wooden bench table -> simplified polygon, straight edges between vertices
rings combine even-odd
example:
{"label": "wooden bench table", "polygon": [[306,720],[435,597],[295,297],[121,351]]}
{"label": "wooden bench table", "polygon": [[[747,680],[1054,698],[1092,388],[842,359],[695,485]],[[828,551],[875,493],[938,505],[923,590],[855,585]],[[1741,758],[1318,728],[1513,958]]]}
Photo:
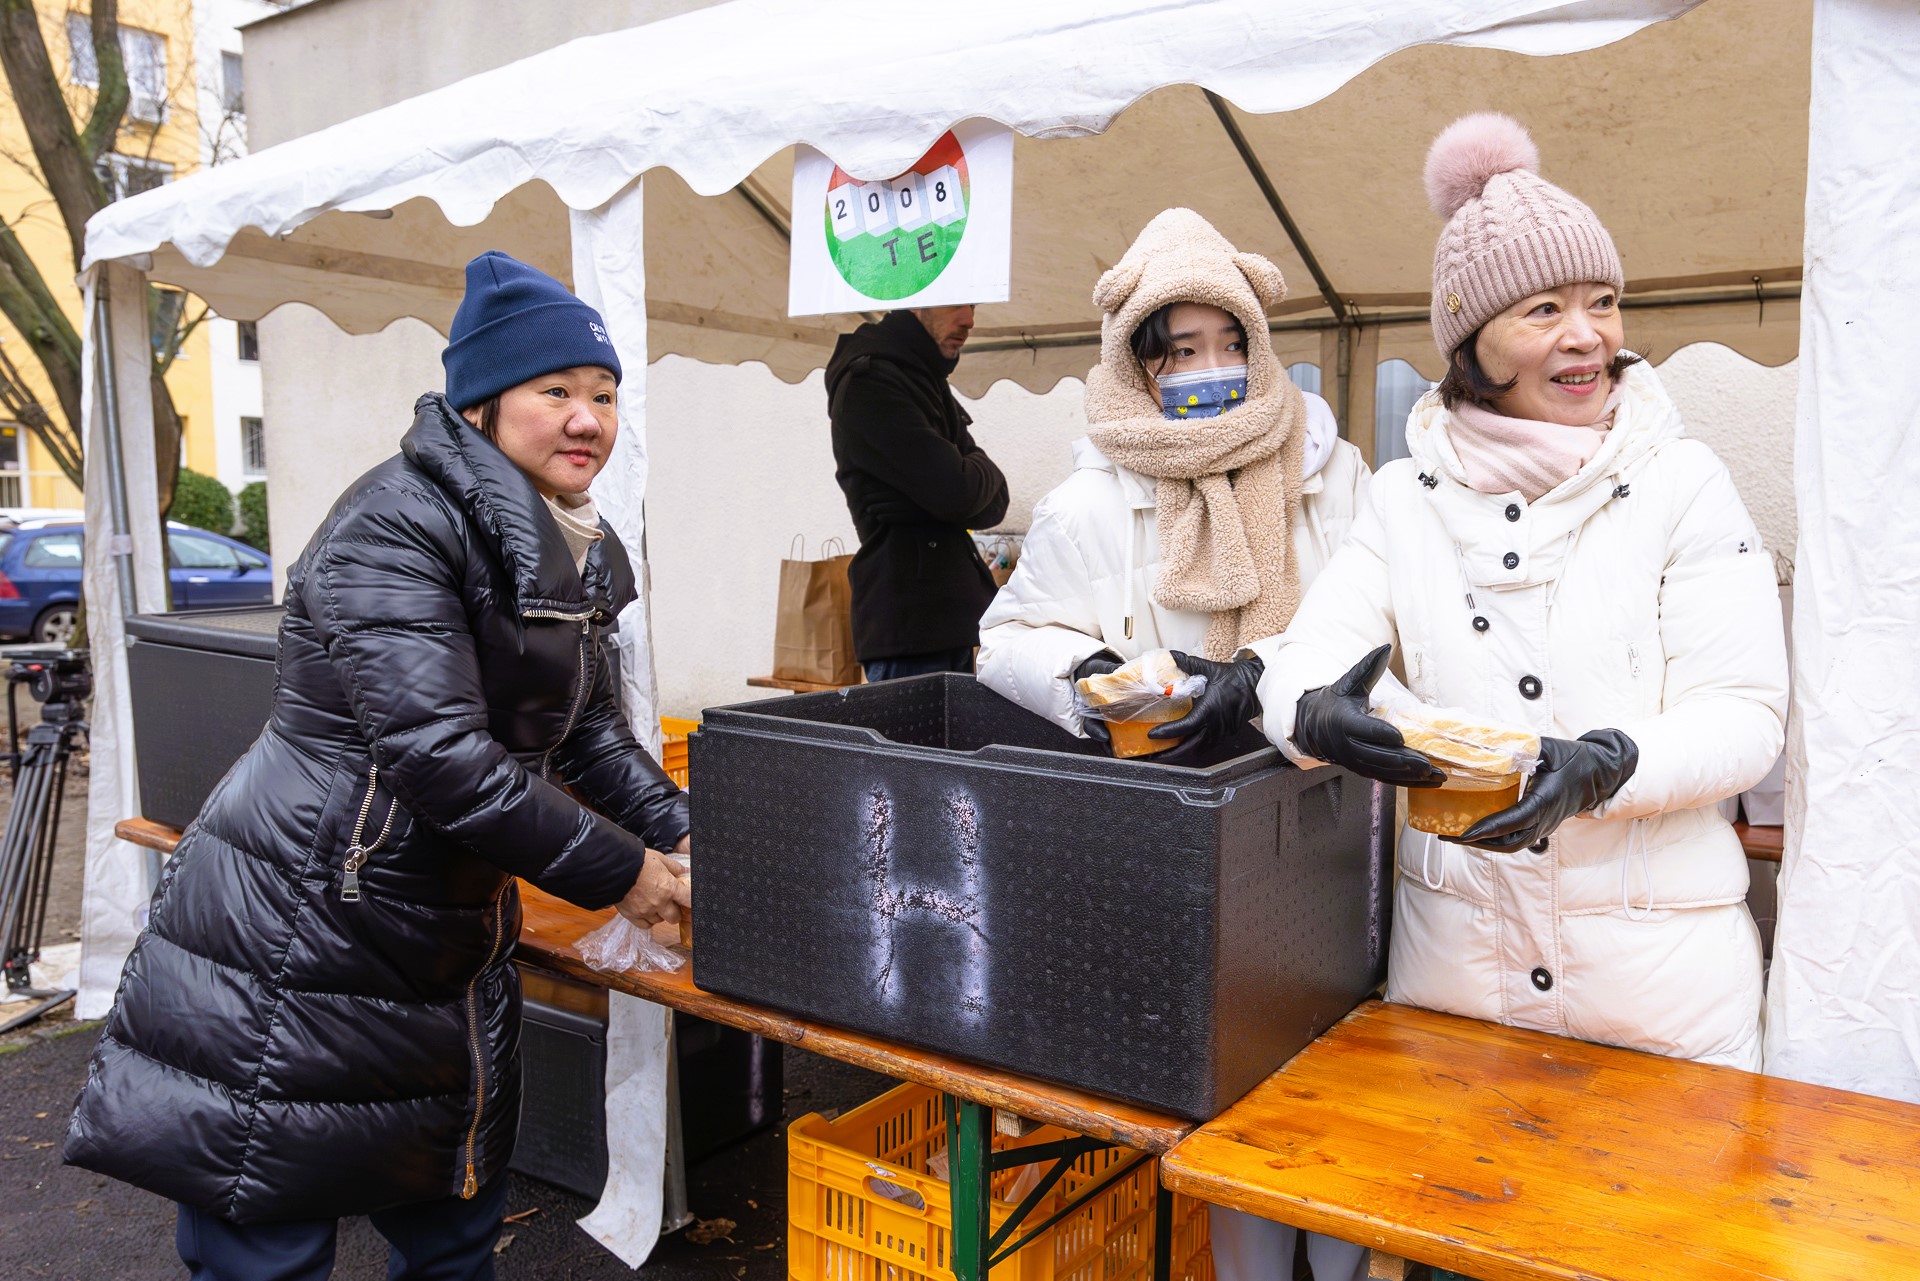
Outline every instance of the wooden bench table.
{"label": "wooden bench table", "polygon": [[[983,1281],[989,1268],[1067,1212],[1063,1210],[1039,1224],[1024,1224],[1025,1214],[1017,1212],[996,1234],[990,1227],[990,1175],[1008,1164],[997,1161],[990,1145],[994,1109],[1067,1129],[1107,1144],[1159,1157],[1194,1130],[1189,1122],[1110,1099],[794,1017],[768,1008],[704,992],[693,985],[691,965],[674,972],[632,971],[610,976],[590,969],[572,948],[576,941],[612,917],[612,908],[591,913],[547,894],[524,881],[520,885],[524,920],[514,959],[530,971],[622,992],[818,1054],[939,1090],[947,1096],[953,1210],[951,1263],[959,1281]],[[116,834],[131,843],[172,853],[181,831],[140,818],[117,823]],[[1156,1199],[1156,1278],[1168,1277],[1171,1240],[1171,1196],[1163,1188]],[[1075,1209],[1135,1168],[1122,1162],[1106,1180],[1075,1199]],[[1058,1156],[1062,1167],[1078,1152]]]}
{"label": "wooden bench table", "polygon": [[1560,1038],[1396,1005],[1370,1001],[1163,1159],[1163,1178],[1174,1191],[1375,1247],[1377,1263],[1409,1258],[1485,1281],[1682,1281],[1884,1281],[1920,1277],[1920,1106]]}
{"label": "wooden bench table", "polygon": [[799,693],[821,692],[847,687],[838,685],[801,680],[793,680],[771,676],[756,676],[747,678],[745,683],[750,687],[776,689]]}

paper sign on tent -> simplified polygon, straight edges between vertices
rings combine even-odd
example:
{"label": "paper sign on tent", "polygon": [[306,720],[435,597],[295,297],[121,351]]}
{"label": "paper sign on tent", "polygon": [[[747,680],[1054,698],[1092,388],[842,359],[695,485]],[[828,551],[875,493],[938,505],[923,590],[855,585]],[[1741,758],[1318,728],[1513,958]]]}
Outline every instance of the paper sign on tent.
{"label": "paper sign on tent", "polygon": [[815,149],[799,146],[795,163],[789,313],[794,316],[1006,300],[1010,294],[1012,132],[992,122],[966,122],[944,135],[910,169],[888,178],[858,180]]}

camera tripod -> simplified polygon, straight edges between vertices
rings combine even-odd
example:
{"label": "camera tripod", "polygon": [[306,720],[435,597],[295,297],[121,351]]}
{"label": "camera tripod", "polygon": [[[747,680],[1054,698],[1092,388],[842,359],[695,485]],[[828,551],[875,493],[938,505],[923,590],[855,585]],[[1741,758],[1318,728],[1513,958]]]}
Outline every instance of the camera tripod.
{"label": "camera tripod", "polygon": [[[93,689],[87,655],[61,649],[11,655],[7,669],[8,751],[3,754],[13,781],[13,801],[0,842],[0,967],[9,993],[34,1000],[24,1012],[0,1019],[0,1034],[32,1022],[75,996],[74,990],[34,988],[29,965],[39,957],[51,880],[51,873],[67,769],[75,741],[87,732],[85,700]],[[41,722],[28,729],[22,749],[16,695],[23,684],[41,707]],[[0,1015],[13,1007],[0,1005]]]}

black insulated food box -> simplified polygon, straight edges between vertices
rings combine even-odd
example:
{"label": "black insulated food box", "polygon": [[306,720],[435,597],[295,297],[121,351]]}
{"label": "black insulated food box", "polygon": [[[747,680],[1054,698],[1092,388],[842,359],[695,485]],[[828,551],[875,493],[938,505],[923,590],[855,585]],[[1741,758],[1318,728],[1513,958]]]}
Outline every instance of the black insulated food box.
{"label": "black insulated food box", "polygon": [[695,984],[705,990],[1198,1120],[1212,1118],[1364,999],[1383,978],[1390,904],[1392,791],[1332,768],[1297,770],[1251,729],[1207,769],[1117,760],[961,675],[937,675],[712,709],[691,741],[697,873]]}
{"label": "black insulated food box", "polygon": [[252,745],[271,715],[278,630],[285,610],[279,606],[129,616],[125,624],[129,635],[128,674],[143,817],[182,829],[191,822],[216,784]]}

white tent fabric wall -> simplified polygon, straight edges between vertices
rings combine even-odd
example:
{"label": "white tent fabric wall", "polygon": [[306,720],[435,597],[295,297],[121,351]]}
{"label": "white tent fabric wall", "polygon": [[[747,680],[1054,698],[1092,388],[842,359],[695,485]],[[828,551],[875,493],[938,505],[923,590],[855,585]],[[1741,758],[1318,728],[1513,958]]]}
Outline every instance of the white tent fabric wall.
{"label": "white tent fabric wall", "polygon": [[[160,545],[150,387],[150,346],[146,277],[137,270],[111,262],[90,270],[85,291],[83,418],[86,428],[84,583],[89,641],[95,684],[90,723],[91,768],[89,773],[81,957],[75,1017],[98,1018],[109,1012],[125,958],[144,924],[153,884],[148,853],[114,837],[116,821],[140,814],[118,557],[128,556],[137,611],[164,610],[166,579]],[[126,515],[132,534],[124,547],[116,544],[108,468],[113,457],[102,390],[97,379],[100,353],[95,318],[98,291],[104,279],[108,293],[121,465],[125,468]]]}
{"label": "white tent fabric wall", "polygon": [[1912,357],[1912,320],[1920,311],[1920,171],[1909,123],[1920,118],[1920,11],[1905,0],[1817,0],[1815,15],[1803,342],[1796,463],[1801,532],[1796,559],[1794,714],[1789,736],[1788,839],[1780,886],[1781,910],[1769,988],[1767,1062],[1771,1073],[1920,1102],[1920,843],[1910,802],[1920,781],[1920,509],[1920,369]]}
{"label": "white tent fabric wall", "polygon": [[[599,208],[570,215],[574,292],[600,312],[621,359],[623,376],[617,400],[620,428],[610,460],[593,484],[595,504],[632,556],[641,597],[620,614],[616,635],[624,710],[637,738],[658,758],[661,746],[645,558],[644,499],[648,469],[645,430],[647,364],[642,179],[638,179]],[[644,1264],[659,1236],[667,1127],[668,1015],[661,1007],[621,993],[611,993],[605,1077],[608,1182],[598,1207],[579,1224],[632,1268]]]}

